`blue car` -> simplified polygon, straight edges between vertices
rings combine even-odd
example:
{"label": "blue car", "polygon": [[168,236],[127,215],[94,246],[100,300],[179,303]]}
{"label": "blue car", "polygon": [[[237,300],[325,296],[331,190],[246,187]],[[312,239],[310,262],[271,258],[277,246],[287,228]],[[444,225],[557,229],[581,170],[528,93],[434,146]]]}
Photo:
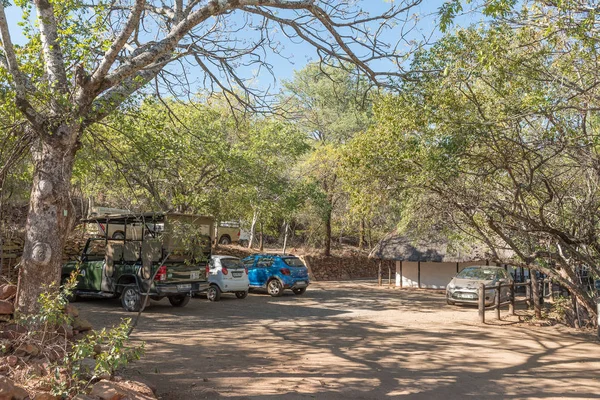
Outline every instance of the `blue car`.
{"label": "blue car", "polygon": [[271,296],[276,297],[283,295],[284,289],[291,289],[296,295],[300,295],[304,294],[309,283],[308,269],[298,257],[286,255],[278,255],[258,254],[247,257],[242,260],[248,271],[249,287],[266,289]]}

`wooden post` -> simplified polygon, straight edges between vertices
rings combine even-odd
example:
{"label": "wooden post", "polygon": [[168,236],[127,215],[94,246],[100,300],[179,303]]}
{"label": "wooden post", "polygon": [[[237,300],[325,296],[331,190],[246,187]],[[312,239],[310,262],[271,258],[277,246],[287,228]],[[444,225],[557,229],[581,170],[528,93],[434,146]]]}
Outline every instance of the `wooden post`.
{"label": "wooden post", "polygon": [[401,287],[401,281],[402,283],[401,276],[401,261],[395,261],[396,273],[396,287]]}
{"label": "wooden post", "polygon": [[515,314],[515,289],[514,282],[513,282],[510,287],[510,299],[509,310],[509,314],[514,316]]}
{"label": "wooden post", "polygon": [[459,262],[457,262],[456,265],[456,273],[458,274],[460,272],[459,269]]}
{"label": "wooden post", "polygon": [[478,292],[478,311],[480,319],[482,323],[485,323],[485,284],[481,282]]}
{"label": "wooden post", "polygon": [[403,288],[403,262],[401,259],[400,264],[400,287]]}
{"label": "wooden post", "polygon": [[391,286],[391,266],[392,265],[388,264],[388,286]]}
{"label": "wooden post", "polygon": [[541,319],[542,316],[541,311],[540,293],[539,292],[540,287],[536,272],[530,270],[531,282],[531,289],[533,301],[535,316],[537,319]]}
{"label": "wooden post", "polygon": [[531,281],[529,278],[526,282],[526,303],[528,308],[531,308],[532,304],[531,297]]}
{"label": "wooden post", "polygon": [[500,292],[501,294],[502,283],[500,283],[499,282],[497,291],[495,293],[495,302],[494,300],[496,307],[496,319],[499,320],[500,320],[500,307],[501,299]]}
{"label": "wooden post", "polygon": [[418,270],[418,288],[421,288],[421,263],[422,262],[418,261],[418,266],[417,264]]}
{"label": "wooden post", "polygon": [[380,259],[378,266],[378,286],[382,286],[382,262]]}

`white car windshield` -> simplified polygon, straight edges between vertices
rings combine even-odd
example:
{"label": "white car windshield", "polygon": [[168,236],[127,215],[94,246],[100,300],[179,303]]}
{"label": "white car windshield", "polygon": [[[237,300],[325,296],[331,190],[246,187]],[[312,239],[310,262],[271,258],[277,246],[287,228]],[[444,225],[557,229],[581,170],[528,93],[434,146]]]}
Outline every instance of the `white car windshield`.
{"label": "white car windshield", "polygon": [[492,280],[505,277],[505,274],[503,270],[486,268],[464,268],[456,277],[462,279],[487,280]]}

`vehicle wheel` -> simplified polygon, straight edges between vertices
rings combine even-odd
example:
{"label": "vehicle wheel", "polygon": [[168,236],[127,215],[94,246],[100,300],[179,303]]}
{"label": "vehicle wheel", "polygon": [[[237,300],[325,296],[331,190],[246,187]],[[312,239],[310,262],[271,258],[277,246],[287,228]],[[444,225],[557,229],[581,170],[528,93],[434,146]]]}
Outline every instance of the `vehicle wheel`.
{"label": "vehicle wheel", "polygon": [[217,285],[213,285],[208,288],[207,292],[207,296],[208,300],[213,301],[218,301],[220,300],[221,292]]}
{"label": "vehicle wheel", "polygon": [[113,239],[117,240],[121,240],[125,239],[125,236],[124,232],[121,231],[117,231],[113,233],[112,238]]}
{"label": "vehicle wheel", "polygon": [[129,285],[124,288],[121,297],[121,302],[123,307],[126,311],[135,312],[139,311],[142,305],[142,297],[136,285]]}
{"label": "vehicle wheel", "polygon": [[448,299],[446,299],[447,304],[450,305],[455,305],[455,303]]}
{"label": "vehicle wheel", "polygon": [[302,288],[297,288],[293,289],[294,294],[299,295],[301,295],[305,293],[306,291],[306,287]]}
{"label": "vehicle wheel", "polygon": [[280,282],[276,279],[273,279],[267,283],[267,290],[269,294],[273,297],[278,297],[282,295],[283,293],[283,288]]}
{"label": "vehicle wheel", "polygon": [[243,239],[238,241],[238,245],[242,247],[247,247],[248,245],[248,240]]}
{"label": "vehicle wheel", "polygon": [[243,299],[247,297],[248,293],[248,291],[239,291],[234,293],[238,299]]}
{"label": "vehicle wheel", "polygon": [[225,235],[226,236],[222,236],[219,241],[219,244],[226,245],[227,245],[231,244],[231,240],[229,236]]}
{"label": "vehicle wheel", "polygon": [[168,297],[169,301],[173,307],[182,307],[186,306],[189,302],[190,300],[190,296],[186,295],[182,295],[184,296],[172,296]]}

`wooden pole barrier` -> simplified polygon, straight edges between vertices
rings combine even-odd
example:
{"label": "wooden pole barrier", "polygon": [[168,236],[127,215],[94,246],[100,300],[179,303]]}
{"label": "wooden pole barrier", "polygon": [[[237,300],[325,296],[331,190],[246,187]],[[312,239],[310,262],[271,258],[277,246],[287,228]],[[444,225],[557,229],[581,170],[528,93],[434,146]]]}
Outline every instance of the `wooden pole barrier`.
{"label": "wooden pole barrier", "polygon": [[540,289],[539,281],[538,281],[536,272],[532,270],[531,277],[531,289],[533,299],[534,311],[535,317],[540,320],[542,316],[541,314]]}
{"label": "wooden pole barrier", "polygon": [[532,304],[531,297],[531,280],[528,279],[526,282],[526,303],[528,308],[531,308]]}
{"label": "wooden pole barrier", "polygon": [[392,287],[391,286],[392,284],[391,281],[392,283],[391,273],[392,275],[391,270],[391,265],[388,264],[388,286]]}
{"label": "wooden pole barrier", "polygon": [[514,282],[513,282],[510,287],[510,299],[509,310],[509,314],[514,316],[515,314],[515,289]]}
{"label": "wooden pole barrier", "polygon": [[500,320],[500,305],[501,299],[500,292],[501,294],[502,283],[498,283],[498,288],[495,293],[495,302],[494,300],[496,307],[496,319],[499,320]]}
{"label": "wooden pole barrier", "polygon": [[382,286],[382,261],[379,261],[378,268],[378,286]]}
{"label": "wooden pole barrier", "polygon": [[481,282],[478,292],[478,311],[480,319],[482,323],[485,323],[485,284]]}

